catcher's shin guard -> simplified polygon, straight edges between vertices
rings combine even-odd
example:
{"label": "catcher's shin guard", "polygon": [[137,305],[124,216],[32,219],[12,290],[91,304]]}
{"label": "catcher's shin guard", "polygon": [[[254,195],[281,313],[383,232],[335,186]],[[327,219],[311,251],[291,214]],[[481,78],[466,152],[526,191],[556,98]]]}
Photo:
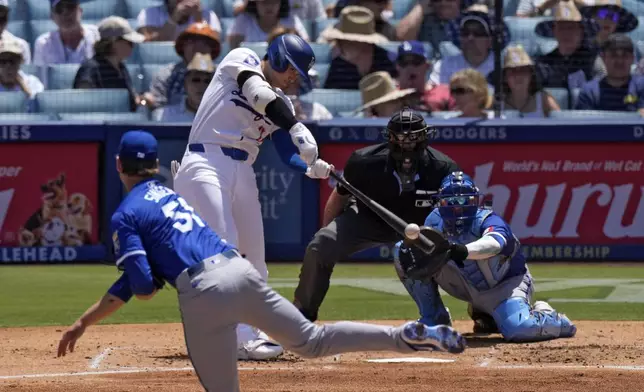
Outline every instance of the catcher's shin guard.
{"label": "catcher's shin guard", "polygon": [[524,298],[513,297],[503,302],[494,310],[494,317],[498,325],[505,340],[512,342],[528,342],[573,337],[576,332],[576,327],[564,314],[560,314],[550,307],[532,308]]}

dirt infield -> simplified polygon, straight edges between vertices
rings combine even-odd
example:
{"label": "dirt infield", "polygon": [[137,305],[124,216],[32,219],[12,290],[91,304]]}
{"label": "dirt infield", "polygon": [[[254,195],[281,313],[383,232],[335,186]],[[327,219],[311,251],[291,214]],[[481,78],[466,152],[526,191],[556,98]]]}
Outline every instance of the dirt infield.
{"label": "dirt infield", "polygon": [[[572,339],[529,344],[506,344],[497,336],[469,337],[467,352],[457,356],[439,353],[425,353],[407,356],[391,353],[348,354],[314,360],[304,360],[288,352],[279,360],[268,362],[239,362],[242,391],[271,392],[307,391],[342,392],[464,391],[473,392],[547,392],[644,391],[644,322],[578,322],[578,336]],[[181,326],[177,324],[150,325],[109,325],[90,328],[79,342],[76,352],[61,359],[56,358],[55,350],[62,331],[61,327],[0,329],[0,391],[111,391],[201,391],[186,355]],[[366,360],[404,357],[435,359],[438,363],[370,363]],[[471,330],[471,322],[457,322],[455,327],[464,332]],[[387,324],[400,324],[389,320]]]}

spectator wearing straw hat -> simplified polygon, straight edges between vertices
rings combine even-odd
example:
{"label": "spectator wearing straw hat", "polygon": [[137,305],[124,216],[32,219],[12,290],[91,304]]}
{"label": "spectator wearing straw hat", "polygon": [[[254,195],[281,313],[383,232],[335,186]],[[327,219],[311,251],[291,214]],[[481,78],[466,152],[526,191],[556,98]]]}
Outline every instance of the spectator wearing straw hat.
{"label": "spectator wearing straw hat", "polygon": [[96,26],[82,23],[82,10],[79,0],[50,0],[51,8],[51,18],[59,29],[40,35],[36,40],[34,46],[34,55],[33,64],[41,66],[45,66],[53,64],[77,64],[89,59],[94,55],[94,44],[101,38]]}
{"label": "spectator wearing straw hat", "polygon": [[462,53],[457,55],[448,56],[440,60],[435,64],[430,78],[432,82],[439,84],[445,84],[449,83],[453,74],[461,70],[471,68],[485,75],[493,71],[494,67],[494,58],[492,50],[492,40],[491,19],[486,6],[477,5],[472,7],[465,13],[458,23],[460,27],[459,34],[459,38],[457,42],[461,49]]}
{"label": "spectator wearing straw hat", "polygon": [[175,42],[175,50],[182,60],[174,64],[170,64],[166,67],[161,69],[154,77],[150,86],[150,91],[144,94],[145,99],[150,107],[157,108],[169,104],[171,105],[179,103],[185,93],[184,82],[187,66],[197,53],[209,54],[212,59],[216,59],[219,55],[221,50],[220,35],[207,24],[202,22],[200,23],[194,23],[181,33]]}
{"label": "spectator wearing straw hat", "polygon": [[246,5],[244,11],[236,17],[230,30],[227,36],[231,49],[237,48],[243,42],[261,42],[266,41],[268,36],[273,29],[279,25],[295,29],[300,37],[308,42],[309,38],[308,33],[300,18],[291,14],[290,5],[288,0],[249,0]]}
{"label": "spectator wearing straw hat", "polygon": [[603,43],[601,55],[607,70],[607,74],[603,79],[593,80],[584,85],[578,97],[576,109],[585,110],[630,111],[638,111],[644,116],[644,77],[637,75],[631,76],[630,70],[634,60],[634,48],[632,40],[624,34],[613,34]]}
{"label": "spectator wearing straw hat", "polygon": [[450,95],[448,84],[437,84],[431,81],[427,81],[427,76],[431,69],[431,63],[426,54],[425,48],[421,42],[417,41],[404,41],[398,48],[396,63],[398,74],[398,83],[400,89],[414,88],[420,95],[420,104],[416,109],[427,112],[446,111],[450,111],[454,109],[455,103],[453,99]]}
{"label": "spectator wearing straw hat", "polygon": [[184,80],[185,97],[180,103],[173,105],[169,105],[155,110],[152,116],[155,121],[168,122],[192,122],[195,116],[205,92],[212,79],[216,69],[214,62],[209,54],[196,53],[188,65]]}
{"label": "spectator wearing straw hat", "polygon": [[396,86],[395,81],[388,72],[380,71],[368,75],[361,79],[359,84],[362,98],[362,105],[354,111],[355,115],[361,111],[364,117],[390,117],[394,114],[410,104],[417,93],[416,89],[411,88],[399,90]]}
{"label": "spectator wearing straw hat", "polygon": [[583,6],[580,10],[581,14],[586,18],[593,21],[598,25],[599,29],[593,41],[599,49],[603,44],[612,33],[629,33],[636,29],[639,23],[637,17],[631,12],[622,6],[622,0],[595,0],[592,5]]}
{"label": "spectator wearing straw hat", "polygon": [[207,9],[203,9],[199,0],[164,0],[164,4],[150,7],[141,10],[137,18],[137,30],[145,36],[146,41],[175,41],[181,33],[194,23],[203,22],[209,24],[214,31],[221,32],[221,24],[216,14],[212,11]]}
{"label": "spectator wearing straw hat", "polygon": [[357,6],[347,6],[342,11],[339,23],[331,29],[325,30],[322,34],[324,39],[334,43],[334,57],[331,62],[324,88],[329,89],[358,89],[360,80],[365,76],[374,72],[383,71],[389,72],[393,77],[397,76],[396,70],[387,50],[377,45],[388,42],[387,38],[375,31],[375,22],[373,14],[369,9]]}
{"label": "spectator wearing straw hat", "polygon": [[536,34],[542,37],[556,39],[558,45],[553,51],[537,58],[537,68],[540,79],[545,87],[556,88],[567,88],[571,91],[576,88],[580,88],[589,80],[604,73],[601,64],[597,60],[597,50],[587,41],[596,34],[597,25],[584,19],[572,1],[561,1],[554,9],[554,19],[539,23],[535,29]]}
{"label": "spectator wearing straw hat", "polygon": [[135,44],[143,42],[145,37],[133,30],[126,19],[116,16],[112,16],[102,20],[98,26],[101,39],[95,43],[95,56],[81,64],[73,84],[75,89],[89,89],[93,88],[100,89],[128,89],[131,97],[131,110],[136,111],[138,105],[141,101],[135,90],[124,62],[132,53]]}
{"label": "spectator wearing straw hat", "polygon": [[[535,65],[533,61],[522,46],[512,46],[507,48],[503,60],[503,77],[502,88],[504,99],[501,103],[501,110],[515,110],[520,113],[520,117],[531,118],[538,118],[549,117],[550,113],[554,111],[560,111],[560,107],[554,98],[550,94],[543,90],[538,80]],[[487,79],[492,83],[492,79],[495,73],[493,71]]]}
{"label": "spectator wearing straw hat", "polygon": [[[33,99],[36,95],[44,90],[44,84],[35,76],[27,74],[20,70],[20,66],[24,61],[23,47],[17,41],[10,39],[4,39],[0,41],[0,91],[22,91],[29,99]],[[31,108],[25,108],[29,111]]]}
{"label": "spectator wearing straw hat", "polygon": [[23,64],[31,64],[31,57],[30,46],[28,42],[21,38],[16,36],[10,32],[6,29],[9,21],[9,15],[10,11],[9,4],[9,0],[0,0],[0,40],[13,40],[17,41],[22,48],[23,57],[24,59]]}

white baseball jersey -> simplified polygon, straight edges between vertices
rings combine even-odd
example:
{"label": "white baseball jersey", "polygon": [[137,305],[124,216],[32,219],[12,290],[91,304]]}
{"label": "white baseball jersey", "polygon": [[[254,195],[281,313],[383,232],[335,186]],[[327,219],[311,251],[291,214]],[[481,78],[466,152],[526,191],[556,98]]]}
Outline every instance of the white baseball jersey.
{"label": "white baseball jersey", "polygon": [[[248,152],[254,161],[259,151],[259,147],[268,136],[280,128],[265,116],[256,111],[243,94],[237,82],[238,75],[245,71],[252,71],[263,76],[260,58],[255,52],[247,48],[237,48],[228,53],[218,66],[214,76],[204,95],[195,117],[189,136],[189,143],[195,143],[214,144],[241,149]],[[294,109],[291,102],[280,89],[275,88],[276,93],[283,98],[294,114]]]}

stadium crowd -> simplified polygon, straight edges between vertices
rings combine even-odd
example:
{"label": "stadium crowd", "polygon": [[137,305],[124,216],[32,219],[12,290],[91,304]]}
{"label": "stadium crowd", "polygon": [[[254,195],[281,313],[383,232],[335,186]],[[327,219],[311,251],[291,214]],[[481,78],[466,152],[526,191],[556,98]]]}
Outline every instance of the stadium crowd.
{"label": "stadium crowd", "polygon": [[[388,117],[406,105],[436,117],[492,118],[497,107],[505,117],[602,116],[644,116],[644,24],[644,4],[636,0],[504,0],[503,26],[495,25],[493,0],[66,0],[0,0],[0,118],[98,119],[131,119],[171,122],[191,122],[219,61],[234,47],[250,47],[263,57],[269,41],[284,33],[297,34],[312,44],[317,60],[309,74],[314,81],[313,90],[296,85],[288,92],[300,120],[324,120],[336,117]],[[495,69],[493,42],[499,35],[502,48],[502,69]],[[503,89],[498,101],[493,100],[496,85]]]}

